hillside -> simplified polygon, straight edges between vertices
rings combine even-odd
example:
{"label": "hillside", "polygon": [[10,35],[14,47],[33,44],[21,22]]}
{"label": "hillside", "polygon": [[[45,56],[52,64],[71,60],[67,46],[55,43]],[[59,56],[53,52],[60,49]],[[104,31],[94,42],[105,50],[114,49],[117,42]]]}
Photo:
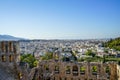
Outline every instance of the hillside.
{"label": "hillside", "polygon": [[108,47],[112,49],[119,50],[120,52],[120,37],[117,38],[113,39],[112,39],[104,44],[105,47]]}
{"label": "hillside", "polygon": [[8,41],[11,40],[16,40],[14,41],[19,40],[24,40],[24,38],[20,38],[8,35],[0,35],[0,41],[4,40]]}

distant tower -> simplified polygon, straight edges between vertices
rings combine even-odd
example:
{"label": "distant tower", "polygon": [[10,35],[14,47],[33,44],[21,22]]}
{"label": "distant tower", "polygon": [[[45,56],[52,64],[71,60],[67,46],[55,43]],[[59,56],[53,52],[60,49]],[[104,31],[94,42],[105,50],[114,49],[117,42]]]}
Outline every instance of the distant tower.
{"label": "distant tower", "polygon": [[1,65],[13,68],[13,66],[19,62],[20,60],[20,53],[19,55],[20,52],[19,47],[19,43],[16,41],[1,41],[0,44],[0,63]]}

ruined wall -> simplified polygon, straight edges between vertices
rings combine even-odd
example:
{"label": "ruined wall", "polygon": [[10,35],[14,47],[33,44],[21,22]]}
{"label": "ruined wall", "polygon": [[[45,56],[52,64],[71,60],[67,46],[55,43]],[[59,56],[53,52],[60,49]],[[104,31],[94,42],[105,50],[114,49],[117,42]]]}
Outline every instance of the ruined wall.
{"label": "ruined wall", "polygon": [[[7,78],[9,77],[9,75],[14,75],[12,76],[12,79],[9,79],[9,80],[12,80],[13,79],[13,80],[20,80],[18,78],[19,77],[19,72],[18,72],[18,65],[20,65],[18,63],[20,61],[20,54],[19,54],[20,52],[19,52],[19,43],[17,41],[2,41],[0,42],[0,67],[2,69],[1,72],[0,71],[1,75],[0,76],[2,76],[2,77],[0,77],[0,79],[2,79],[2,77],[5,77],[6,79],[3,79],[3,80],[8,80]],[[5,77],[5,75],[8,75],[8,77]],[[5,75],[2,75],[2,74],[5,74]],[[3,72],[3,73],[2,73]]]}
{"label": "ruined wall", "polygon": [[19,54],[20,56],[19,51],[18,42],[14,41],[1,41],[0,44],[0,64],[5,65],[9,67],[13,68],[13,64],[19,62],[20,59],[19,56],[20,58]]}
{"label": "ruined wall", "polygon": [[[59,60],[59,58],[54,60],[44,61],[40,61],[39,66],[28,71],[25,66],[21,67],[18,64],[19,60],[20,62],[19,46],[18,42],[14,41],[4,41],[0,42],[0,72],[4,72],[4,75],[0,74],[0,80],[3,76],[7,75],[10,76],[10,74],[14,76],[12,78],[11,80],[44,80],[117,80],[119,74],[116,73],[120,73],[120,71],[117,66],[116,63],[109,63],[91,62],[92,63],[86,62],[64,62]],[[7,78],[3,80],[9,80]],[[6,72],[8,71],[9,73]]]}
{"label": "ruined wall", "polygon": [[39,69],[42,69],[43,73],[42,76],[42,80],[45,80],[43,79],[48,80],[117,80],[117,68],[116,63],[108,63],[92,62],[91,63],[85,62],[79,62],[81,63],[75,62],[65,62],[50,60],[52,61],[41,61],[39,65],[40,66]]}
{"label": "ruined wall", "polygon": [[[21,66],[20,57],[19,42],[17,41],[0,41],[0,80],[32,80],[32,79],[37,77],[35,76],[38,76],[34,70],[32,69],[27,70],[29,69],[26,67],[26,64],[22,64]],[[32,78],[30,77],[30,73],[34,74],[32,76],[31,74]]]}
{"label": "ruined wall", "polygon": [[120,65],[117,65],[117,74],[118,80],[120,80]]}

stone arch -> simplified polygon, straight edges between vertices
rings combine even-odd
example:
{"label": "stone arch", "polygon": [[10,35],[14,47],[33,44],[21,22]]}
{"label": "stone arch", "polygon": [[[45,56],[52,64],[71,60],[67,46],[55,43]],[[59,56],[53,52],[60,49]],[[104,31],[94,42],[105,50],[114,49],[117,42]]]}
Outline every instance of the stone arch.
{"label": "stone arch", "polygon": [[72,69],[73,76],[78,76],[78,66],[76,65],[74,65]]}
{"label": "stone arch", "polygon": [[17,47],[14,43],[13,48],[13,52],[16,53],[17,53],[17,52],[16,48],[17,50],[16,46]]}
{"label": "stone arch", "polygon": [[55,67],[55,73],[58,74],[59,72],[59,66],[57,64]]}
{"label": "stone arch", "polygon": [[86,71],[85,66],[81,66],[80,69],[80,74],[84,75],[85,73],[85,69]]}
{"label": "stone arch", "polygon": [[6,42],[5,47],[5,52],[8,53],[8,42]]}
{"label": "stone arch", "polygon": [[12,42],[10,40],[9,45],[9,51],[12,52]]}
{"label": "stone arch", "polygon": [[13,60],[13,56],[11,55],[9,55],[9,62],[12,62]]}
{"label": "stone arch", "polygon": [[48,71],[49,71],[49,65],[44,65],[45,70]]}
{"label": "stone arch", "polygon": [[92,73],[93,75],[97,75],[97,66],[92,66]]}
{"label": "stone arch", "polygon": [[70,74],[71,73],[71,69],[70,66],[66,66],[66,74]]}
{"label": "stone arch", "polygon": [[1,42],[1,51],[4,52],[5,46],[4,42]]}

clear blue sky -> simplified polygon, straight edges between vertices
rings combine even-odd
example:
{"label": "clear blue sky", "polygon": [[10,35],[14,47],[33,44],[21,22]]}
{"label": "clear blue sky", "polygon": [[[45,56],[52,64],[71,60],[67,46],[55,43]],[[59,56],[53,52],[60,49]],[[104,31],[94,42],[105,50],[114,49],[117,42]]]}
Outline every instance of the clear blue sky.
{"label": "clear blue sky", "polygon": [[0,0],[0,34],[7,34],[19,37],[27,38],[32,39],[79,39],[98,38],[112,38],[120,36],[120,0]]}

